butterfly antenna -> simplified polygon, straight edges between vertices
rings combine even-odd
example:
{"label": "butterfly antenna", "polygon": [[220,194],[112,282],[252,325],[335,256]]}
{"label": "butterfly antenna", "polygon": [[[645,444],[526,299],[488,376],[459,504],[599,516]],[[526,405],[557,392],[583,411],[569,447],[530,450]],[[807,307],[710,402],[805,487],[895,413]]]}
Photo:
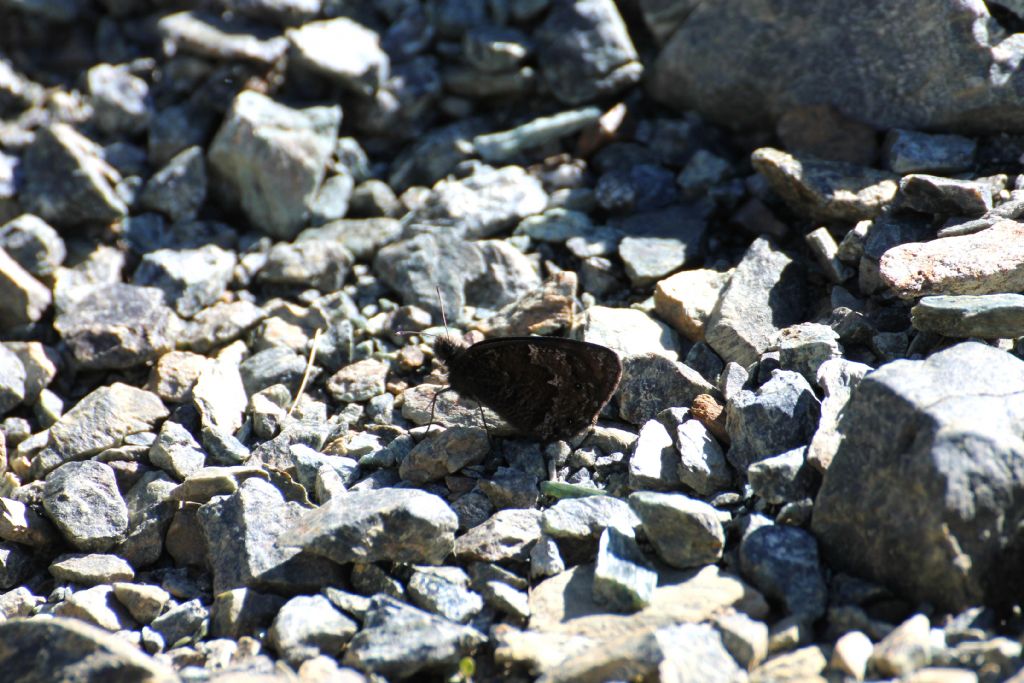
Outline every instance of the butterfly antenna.
{"label": "butterfly antenna", "polygon": [[450,331],[448,328],[445,311],[444,309],[444,305],[439,286],[435,284],[435,288],[438,298],[440,311],[442,319],[443,325],[446,331],[446,335],[450,336]]}

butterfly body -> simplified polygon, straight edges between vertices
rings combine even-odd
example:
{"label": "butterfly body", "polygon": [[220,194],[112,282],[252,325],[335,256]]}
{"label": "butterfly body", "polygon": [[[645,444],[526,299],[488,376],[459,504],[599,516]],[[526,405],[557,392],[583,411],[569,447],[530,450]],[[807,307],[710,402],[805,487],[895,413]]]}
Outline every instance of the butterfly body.
{"label": "butterfly body", "polygon": [[570,339],[547,337],[503,337],[485,340],[471,345],[447,336],[436,339],[434,353],[447,367],[449,384],[455,391],[488,407],[525,435],[544,440],[569,438],[594,424],[601,410],[615,392],[621,375],[621,363],[616,353],[604,346]]}

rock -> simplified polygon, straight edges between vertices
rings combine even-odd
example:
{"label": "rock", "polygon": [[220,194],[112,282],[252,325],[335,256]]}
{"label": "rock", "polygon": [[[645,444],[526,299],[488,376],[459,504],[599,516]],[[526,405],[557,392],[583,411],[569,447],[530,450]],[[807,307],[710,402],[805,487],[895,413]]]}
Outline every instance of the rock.
{"label": "rock", "polygon": [[267,261],[257,274],[257,282],[315,288],[323,292],[334,292],[342,287],[354,258],[343,245],[328,239],[307,239],[290,243],[278,243],[273,246],[267,256]]}
{"label": "rock", "polygon": [[174,222],[194,220],[207,195],[207,180],[206,167],[201,146],[191,146],[181,151],[150,177],[138,198],[139,207],[161,213]]}
{"label": "rock", "polygon": [[868,167],[875,163],[878,152],[877,130],[861,122],[847,117],[831,106],[822,104],[805,105],[788,106],[780,113],[775,129],[783,148],[799,155],[807,155],[821,159],[835,161],[843,161]]}
{"label": "rock", "polygon": [[609,347],[623,359],[630,355],[649,354],[658,354],[674,361],[678,359],[680,346],[678,335],[668,326],[640,310],[615,308],[600,306],[591,306],[587,311],[583,340]]}
{"label": "rock", "polygon": [[16,261],[8,255],[4,249],[0,248],[0,323],[11,328],[26,325],[39,320],[51,304],[52,298],[50,290],[35,278]]}
{"label": "rock", "polygon": [[38,130],[34,142],[26,149],[21,168],[25,180],[19,198],[25,209],[58,228],[73,227],[85,222],[108,224],[125,216],[128,210],[123,200],[116,194],[114,187],[121,179],[119,174],[102,159],[99,146],[65,123],[54,123]]}
{"label": "rock", "polygon": [[673,205],[653,211],[647,211],[636,214],[613,224],[625,234],[619,243],[618,252],[631,283],[636,287],[647,286],[667,276],[700,256],[702,243],[707,229],[710,204],[706,202],[698,202],[691,205]]}
{"label": "rock", "polygon": [[199,525],[207,545],[207,555],[211,564],[214,593],[241,587],[289,590],[315,589],[324,583],[337,580],[340,570],[322,558],[312,556],[289,544],[293,542],[291,528],[303,515],[305,509],[295,503],[286,503],[280,491],[263,479],[252,477],[243,481],[231,495],[214,499],[200,507],[198,513]]}
{"label": "rock", "polygon": [[769,630],[767,625],[741,612],[733,612],[717,616],[713,621],[721,636],[723,643],[733,657],[743,668],[750,670],[762,662],[768,654],[769,642]]}
{"label": "rock", "polygon": [[195,439],[183,426],[169,420],[164,422],[159,435],[149,451],[149,459],[152,464],[162,469],[181,481],[202,469],[205,464],[206,456]]}
{"label": "rock", "polygon": [[539,182],[517,166],[507,166],[497,169],[480,165],[470,177],[458,180],[442,180],[434,186],[423,207],[414,212],[417,220],[436,221],[453,225],[461,236],[470,239],[478,239],[491,237],[513,226],[526,217],[543,211],[547,203],[547,196]]}
{"label": "rock", "polygon": [[800,158],[772,148],[760,148],[752,154],[751,161],[755,169],[765,177],[772,188],[798,213],[822,222],[843,221],[856,221],[875,217],[892,201],[897,191],[897,177],[890,173],[844,162],[819,160],[812,157]]}
{"label": "rock", "polygon": [[386,561],[440,564],[455,547],[454,533],[457,527],[457,518],[449,506],[435,495],[413,489],[381,489],[377,490],[352,492],[332,499],[318,509],[309,512],[291,526],[287,542],[310,553],[329,558],[337,563]]}
{"label": "rock", "polygon": [[[1017,538],[993,521],[1016,514],[1012,494],[1017,485],[1003,463],[1016,461],[1018,449],[1006,436],[1015,432],[1022,403],[1017,398],[1024,390],[1024,362],[1001,350],[967,341],[920,361],[896,361],[864,376],[843,411],[837,428],[842,438],[816,499],[812,528],[830,565],[897,588],[911,599],[924,599],[955,611],[980,602],[999,603],[1015,594],[1007,562],[1019,552]],[[976,510],[968,522],[957,516],[965,500]],[[955,556],[930,552],[940,544],[959,548]],[[911,441],[901,437],[907,425],[916,425]],[[925,506],[932,512],[923,518],[909,512]],[[994,498],[975,494],[981,490],[1005,492]]]}
{"label": "rock", "polygon": [[[1007,72],[988,70],[1002,50],[1014,50],[997,39],[973,33],[972,26],[992,22],[986,7],[923,3],[878,12],[875,5],[841,3],[821,7],[810,15],[793,7],[772,13],[770,3],[735,2],[721,6],[699,6],[685,14],[690,6],[675,9],[683,18],[655,61],[649,87],[658,99],[680,109],[693,109],[708,120],[746,128],[770,125],[779,112],[794,106],[828,104],[850,117],[881,130],[896,127],[923,130],[944,130],[967,127],[974,130],[996,132],[1004,130],[1001,122],[1019,113],[1020,104],[1006,92]],[[907,82],[940,82],[941,86],[920,97],[906,98]],[[872,40],[895,23],[907,24],[907,30],[885,41]],[[864,46],[855,65],[851,62],[843,41]],[[910,65],[896,76],[891,68],[893,58],[908,59]],[[934,37],[937,26],[963,26],[961,30]],[[972,121],[972,112],[985,111],[987,123]],[[756,70],[761,77],[751,86],[746,76]],[[782,55],[766,64],[764,54]],[[723,63],[722,54],[730,54],[729,63]],[[985,74],[979,81],[969,74]]]}
{"label": "rock", "polygon": [[172,309],[164,304],[164,295],[159,289],[123,284],[115,284],[108,287],[94,289],[79,300],[72,307],[60,309],[53,325],[71,350],[77,368],[94,370],[125,369],[154,360],[174,347],[174,338],[180,328],[180,321]]}
{"label": "rock", "polygon": [[911,309],[912,325],[919,331],[938,333],[946,337],[965,338],[1014,338],[1024,336],[1024,294],[1000,294],[948,296],[925,296]]}
{"label": "rock", "polygon": [[129,385],[116,382],[108,386],[100,387],[89,394],[68,411],[50,428],[47,446],[33,461],[33,472],[38,476],[42,476],[64,462],[90,457],[106,449],[121,446],[129,435],[152,430],[157,422],[167,417],[168,411],[156,395]]}
{"label": "rock", "polygon": [[798,372],[811,384],[815,382],[820,366],[826,362],[840,357],[842,352],[838,336],[829,326],[818,323],[801,323],[796,325],[792,325],[780,331],[775,342],[779,352],[779,364],[782,369]]}
{"label": "rock", "polygon": [[524,561],[528,558],[533,547],[541,537],[541,512],[533,509],[509,509],[496,511],[487,521],[472,528],[455,541],[455,554],[460,560],[490,562]]}
{"label": "rock", "polygon": [[40,395],[50,384],[56,376],[61,359],[53,348],[45,346],[38,342],[5,342],[4,347],[16,355],[25,373],[25,401],[29,403],[36,401]]}
{"label": "rock", "polygon": [[467,623],[480,612],[483,606],[483,601],[480,595],[468,589],[469,577],[458,567],[441,567],[436,569],[425,567],[416,570],[409,579],[407,586],[409,597],[416,606],[456,623]]}
{"label": "rock", "polygon": [[[280,239],[292,239],[302,227],[309,213],[313,199],[323,179],[326,162],[333,149],[341,119],[340,107],[315,107],[299,110],[282,105],[253,90],[244,90],[237,96],[209,148],[208,158],[212,171],[254,226],[267,234]],[[264,192],[265,187],[276,187],[276,192]]]}
{"label": "rock", "polygon": [[1024,225],[1011,220],[1002,220],[985,230],[972,234],[936,239],[926,242],[915,242],[900,244],[889,249],[882,254],[879,264],[881,278],[899,297],[908,299],[924,295],[989,294],[1024,290]]}
{"label": "rock", "polygon": [[0,498],[0,539],[31,547],[46,549],[55,545],[60,538],[58,532],[49,521],[34,509],[19,501],[8,498]]}
{"label": "rock", "polygon": [[161,38],[169,42],[175,51],[179,50],[216,60],[237,60],[250,61],[269,66],[282,58],[288,47],[287,40],[278,34],[270,34],[238,21],[223,20],[213,15],[199,12],[186,11],[164,15],[157,23],[156,28]]}
{"label": "rock", "polygon": [[114,594],[118,601],[128,609],[134,619],[143,624],[148,624],[161,614],[171,599],[170,594],[159,586],[126,582],[117,582],[113,584]]}
{"label": "rock", "polygon": [[320,245],[332,242],[336,242],[348,252],[351,258],[361,261],[370,261],[381,247],[398,240],[402,234],[402,223],[394,218],[372,217],[361,219],[344,218],[330,221],[321,226],[303,230],[296,238],[296,243],[308,240]]}
{"label": "rock", "polygon": [[671,566],[681,568],[697,567],[721,560],[725,543],[725,533],[716,510],[712,506],[681,494],[640,491],[630,495],[629,504],[640,518],[644,533],[661,559]]}
{"label": "rock", "polygon": [[200,353],[205,353],[216,347],[224,346],[236,340],[262,320],[267,315],[263,309],[248,301],[242,300],[229,303],[219,302],[199,312],[188,321],[182,336],[185,343],[193,350]]}
{"label": "rock", "polygon": [[351,639],[343,660],[346,665],[394,679],[408,678],[425,669],[453,669],[462,657],[470,654],[486,640],[483,634],[468,626],[462,626],[407,605],[387,596],[379,595],[373,597],[363,622],[363,628]]}
{"label": "rock", "polygon": [[774,370],[771,379],[755,391],[741,390],[728,404],[726,426],[731,442],[727,455],[729,462],[742,474],[753,463],[808,443],[815,431],[820,414],[820,404],[811,387],[801,375],[790,371]]}
{"label": "rock", "polygon": [[972,139],[957,135],[940,135],[900,129],[892,129],[887,133],[883,147],[883,155],[887,168],[898,174],[923,173],[950,174],[968,170],[973,164],[977,143]]}
{"label": "rock", "polygon": [[538,63],[542,65],[541,73],[550,90],[559,101],[569,105],[576,105],[620,92],[640,80],[643,70],[624,23],[614,3],[609,0],[587,0],[581,3],[557,1],[533,35],[536,44]]}
{"label": "rock", "polygon": [[213,245],[208,245],[199,249],[159,249],[145,254],[133,277],[134,284],[156,288],[163,292],[165,300],[174,307],[175,311],[182,317],[189,318],[216,301],[224,292],[231,279],[236,263],[236,255]]}
{"label": "rock", "polygon": [[744,577],[771,598],[781,603],[785,613],[812,621],[817,619],[825,613],[828,592],[818,554],[818,544],[814,536],[800,528],[769,523],[765,521],[761,526],[754,525],[744,534],[739,550],[741,571]]}
{"label": "rock", "polygon": [[992,189],[987,183],[961,180],[923,174],[912,173],[903,177],[900,182],[900,195],[905,205],[919,212],[961,216],[981,216],[992,208]]}
{"label": "rock", "polygon": [[351,364],[344,367],[327,380],[327,389],[336,401],[347,403],[366,401],[385,392],[385,381],[389,368],[388,364],[375,359],[366,359]]}
{"label": "rock", "polygon": [[812,252],[818,265],[830,282],[837,284],[848,280],[853,274],[853,270],[844,264],[839,257],[839,246],[827,228],[822,226],[805,235],[805,241]]}
{"label": "rock", "polygon": [[130,581],[136,576],[130,565],[118,556],[106,554],[95,553],[86,555],[62,555],[55,559],[49,566],[49,571],[52,576],[59,581],[79,583],[87,586],[111,583],[118,581]]}
{"label": "rock", "polygon": [[689,406],[699,394],[716,393],[715,389],[694,370],[688,366],[654,353],[647,353],[624,357],[623,373],[618,392],[620,397],[619,411],[622,418],[634,424],[643,424],[668,408]]}
{"label": "rock", "polygon": [[525,509],[536,507],[539,496],[538,486],[539,478],[537,474],[509,467],[499,467],[490,479],[479,480],[478,487],[498,509],[518,508]]}
{"label": "rock", "polygon": [[0,248],[36,278],[45,278],[53,275],[64,262],[67,252],[65,243],[57,231],[44,220],[33,214],[26,213],[13,218],[0,227]]}
{"label": "rock", "polygon": [[[371,96],[389,76],[390,61],[387,53],[381,49],[379,34],[343,16],[327,20],[304,23],[298,28],[288,30],[286,34],[295,54],[297,64],[304,68],[313,70],[359,95]],[[337,50],[338,45],[345,45],[346,49],[342,51]]]}
{"label": "rock", "polygon": [[836,641],[834,650],[829,662],[830,668],[850,676],[857,680],[864,680],[873,645],[869,637],[860,631],[851,631],[844,634]]}
{"label": "rock", "polygon": [[68,462],[55,469],[47,476],[42,501],[48,517],[72,546],[83,551],[106,551],[123,539],[128,529],[128,510],[117,488],[114,472],[108,464],[92,461],[79,462]]}
{"label": "rock", "polygon": [[[584,107],[576,110],[565,111],[549,116],[538,117],[509,130],[478,135],[472,141],[473,146],[482,159],[490,163],[502,161],[513,158],[525,150],[538,147],[582,130],[596,122],[601,117],[601,110],[595,107]],[[502,27],[484,27],[484,31],[497,32],[510,32],[521,35],[514,29]],[[468,33],[463,46],[469,46],[474,36]],[[501,41],[501,45],[515,48],[514,44]]]}
{"label": "rock", "polygon": [[705,326],[722,292],[729,281],[731,274],[705,269],[684,270],[658,282],[654,292],[655,310],[659,316],[691,341],[704,341]]}
{"label": "rock", "polygon": [[678,477],[680,482],[701,496],[709,496],[730,486],[733,479],[733,473],[728,464],[724,453],[721,447],[706,427],[698,419],[684,419],[676,425],[673,439],[680,456],[678,467]]}
{"label": "rock", "polygon": [[799,447],[778,455],[772,456],[751,464],[747,470],[750,485],[754,493],[773,506],[807,499],[811,493],[814,481],[810,470],[805,466],[807,447]]}
{"label": "rock", "polygon": [[90,588],[76,591],[54,607],[53,614],[64,617],[73,617],[112,632],[128,629],[133,625],[131,617],[123,607],[115,600],[112,587],[108,585],[100,585]]}
{"label": "rock", "polygon": [[556,539],[566,539],[572,541],[597,541],[604,529],[613,526],[629,534],[633,534],[641,527],[641,520],[625,501],[607,496],[593,496],[579,499],[563,499],[544,511],[541,525],[544,533]]}
{"label": "rock", "polygon": [[930,632],[931,625],[928,617],[922,614],[916,614],[901,624],[875,646],[870,659],[871,666],[884,676],[905,676],[930,663],[932,651]]}
{"label": "rock", "polygon": [[180,679],[172,669],[145,655],[123,639],[77,619],[40,617],[10,620],[0,623],[0,638],[15,651],[22,653],[44,641],[47,645],[48,657],[26,660],[21,656],[14,658],[10,654],[0,658],[0,666],[9,671],[20,671],[25,680],[61,680],[71,676],[83,676],[87,680],[107,680],[120,676],[157,683],[174,683]]}
{"label": "rock", "polygon": [[148,627],[144,627],[143,632],[149,629],[159,634],[169,648],[179,647],[196,642],[203,637],[208,630],[208,621],[209,613],[199,599],[193,599],[174,607],[163,613],[152,621]]}
{"label": "rock", "polygon": [[282,606],[268,632],[269,644],[286,660],[294,666],[319,655],[337,656],[358,630],[357,624],[335,608],[328,599],[320,595],[294,597]]}
{"label": "rock", "polygon": [[738,264],[705,326],[705,340],[723,360],[737,362],[745,367],[754,363],[768,347],[780,329],[804,320],[804,312],[807,305],[807,286],[799,265],[764,238],[758,238],[749,247],[742,261]]}
{"label": "rock", "polygon": [[249,403],[239,368],[235,363],[226,359],[204,364],[199,373],[191,392],[192,403],[205,423],[214,425],[231,433],[235,432],[243,425],[243,413],[247,408]]}
{"label": "rock", "polygon": [[636,490],[662,490],[678,488],[679,482],[678,468],[680,463],[679,454],[674,445],[672,437],[664,425],[656,419],[650,419],[642,426],[629,460],[629,488]]}
{"label": "rock", "polygon": [[27,580],[36,570],[36,563],[30,551],[15,543],[7,542],[0,542],[0,589],[8,590]]}
{"label": "rock", "polygon": [[0,415],[4,415],[23,401],[26,396],[26,369],[17,355],[5,346],[0,346]]}
{"label": "rock", "polygon": [[[248,588],[236,588],[216,594],[211,611],[210,632],[213,637],[238,638],[245,635],[254,636],[267,629],[285,601],[282,597],[267,593],[261,593]],[[324,589],[329,593],[335,589],[329,587]]]}
{"label": "rock", "polygon": [[[306,369],[307,362],[303,356],[287,348],[281,347],[272,347],[256,353],[244,360],[239,367],[245,391],[249,396],[276,384],[283,384],[293,393],[297,391]],[[322,371],[314,365],[310,374],[310,381],[314,380]]]}
{"label": "rock", "polygon": [[631,534],[622,533],[614,527],[606,527],[601,535],[594,569],[593,596],[596,602],[615,612],[632,612],[647,606],[650,602],[658,581],[658,573],[649,567],[638,544]]}

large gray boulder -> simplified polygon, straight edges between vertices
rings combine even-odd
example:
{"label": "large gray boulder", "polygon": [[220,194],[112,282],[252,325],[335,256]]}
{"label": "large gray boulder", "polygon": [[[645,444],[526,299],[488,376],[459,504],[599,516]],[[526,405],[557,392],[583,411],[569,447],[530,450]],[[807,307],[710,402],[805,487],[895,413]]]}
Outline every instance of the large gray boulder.
{"label": "large gray boulder", "polygon": [[714,121],[737,127],[772,126],[782,113],[794,107],[828,104],[848,117],[881,128],[902,128],[990,132],[1024,129],[1024,104],[1019,95],[1024,76],[1016,67],[1024,50],[1024,42],[998,25],[980,0],[907,0],[891,3],[868,0],[825,0],[809,3],[768,0],[725,0],[699,3],[679,2],[671,13],[663,0],[646,0],[641,4],[649,24],[657,24],[655,35],[667,36],[670,22],[679,22],[659,54],[648,87],[653,97],[681,109],[693,109]]}
{"label": "large gray boulder", "polygon": [[1024,536],[1021,525],[1024,512],[1024,362],[1000,349],[967,341],[920,361],[898,360],[866,375],[853,392],[838,425],[843,439],[826,474],[815,504],[812,530],[832,567],[887,584],[913,600],[924,600],[955,613],[973,604],[1011,602],[1024,595]]}

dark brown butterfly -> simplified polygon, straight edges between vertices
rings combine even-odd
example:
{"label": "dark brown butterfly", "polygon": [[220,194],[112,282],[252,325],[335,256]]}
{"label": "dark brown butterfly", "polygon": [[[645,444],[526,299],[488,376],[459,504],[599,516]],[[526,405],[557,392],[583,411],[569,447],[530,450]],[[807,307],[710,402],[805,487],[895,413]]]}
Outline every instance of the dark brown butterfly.
{"label": "dark brown butterfly", "polygon": [[563,338],[545,337],[502,337],[486,340],[470,345],[446,335],[435,339],[434,348],[436,356],[447,367],[449,386],[460,394],[490,408],[524,435],[542,440],[567,439],[592,426],[601,410],[617,389],[621,374],[621,362],[615,351],[600,345]]}

